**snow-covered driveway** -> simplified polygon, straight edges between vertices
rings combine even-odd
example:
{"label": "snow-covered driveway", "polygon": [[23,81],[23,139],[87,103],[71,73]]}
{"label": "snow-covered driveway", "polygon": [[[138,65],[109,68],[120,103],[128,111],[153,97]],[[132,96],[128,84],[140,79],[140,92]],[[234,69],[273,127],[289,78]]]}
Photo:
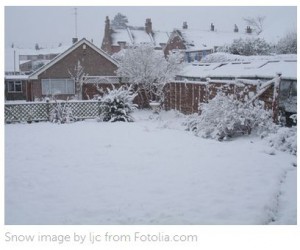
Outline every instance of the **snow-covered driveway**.
{"label": "snow-covered driveway", "polygon": [[[148,120],[149,113],[137,112],[135,123],[99,123],[95,121],[86,121],[60,125],[48,123],[20,124],[5,124],[5,224],[269,224],[273,219],[283,224],[296,224],[296,168],[292,166],[296,161],[296,157],[289,154],[277,151],[275,155],[268,154],[270,150],[263,140],[253,137],[240,138],[229,142],[222,142],[196,137],[179,126],[180,119],[168,114],[161,120]],[[284,185],[287,177],[293,182],[288,185]],[[283,193],[289,193],[282,199]]]}

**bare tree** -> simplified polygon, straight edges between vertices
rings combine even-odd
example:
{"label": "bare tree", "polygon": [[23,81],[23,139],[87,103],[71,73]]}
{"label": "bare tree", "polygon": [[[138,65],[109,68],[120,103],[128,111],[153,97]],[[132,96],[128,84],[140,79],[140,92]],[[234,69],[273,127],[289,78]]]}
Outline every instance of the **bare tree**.
{"label": "bare tree", "polygon": [[255,31],[258,36],[263,30],[263,28],[264,22],[266,17],[264,16],[257,16],[255,17],[251,17],[243,18],[244,20],[247,24],[247,25],[252,26],[252,27]]}
{"label": "bare tree", "polygon": [[84,69],[81,64],[80,61],[78,61],[74,68],[75,69],[71,72],[69,69],[69,73],[72,79],[74,79],[75,85],[75,93],[78,99],[81,100],[82,100],[82,89],[84,82],[84,77],[88,75],[89,74],[84,73]]}

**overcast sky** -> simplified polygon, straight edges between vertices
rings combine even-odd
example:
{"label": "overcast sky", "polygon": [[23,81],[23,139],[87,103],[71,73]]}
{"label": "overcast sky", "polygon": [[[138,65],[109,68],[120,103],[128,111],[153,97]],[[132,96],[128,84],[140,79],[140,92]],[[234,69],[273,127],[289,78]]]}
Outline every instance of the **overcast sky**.
{"label": "overcast sky", "polygon": [[[290,31],[296,30],[297,24],[297,12],[296,7],[220,7],[204,7],[200,6],[192,7],[117,7],[108,7],[98,6],[96,7],[77,7],[78,19],[78,35],[79,39],[84,37],[90,40],[93,39],[94,43],[100,47],[103,37],[105,16],[109,16],[111,20],[119,12],[127,16],[130,25],[143,26],[146,18],[152,18],[153,30],[160,30],[171,31],[182,26],[183,21],[187,21],[190,29],[209,29],[210,23],[214,23],[216,30],[232,30],[235,23],[240,29],[244,29],[246,25],[242,17],[266,16],[264,25],[265,31],[268,35],[281,36]],[[26,48],[33,47],[37,43],[44,47],[56,46],[60,43],[66,44],[70,44],[72,39],[75,35],[75,24],[74,7],[9,7],[5,6],[5,46],[9,46],[13,43],[17,46]]]}

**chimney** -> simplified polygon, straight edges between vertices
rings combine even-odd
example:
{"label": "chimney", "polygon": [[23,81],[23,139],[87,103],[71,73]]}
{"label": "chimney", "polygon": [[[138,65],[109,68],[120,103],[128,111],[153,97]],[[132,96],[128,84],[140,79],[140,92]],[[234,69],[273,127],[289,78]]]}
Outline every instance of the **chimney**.
{"label": "chimney", "polygon": [[105,34],[109,34],[110,26],[110,21],[108,16],[106,16],[105,25]]}
{"label": "chimney", "polygon": [[72,42],[73,44],[77,42],[78,42],[78,38],[72,38]]}
{"label": "chimney", "polygon": [[247,26],[246,31],[247,34],[251,34],[252,32],[252,30],[250,26]]}
{"label": "chimney", "polygon": [[188,29],[188,26],[186,20],[184,23],[183,21],[183,25],[182,28],[184,29]]}
{"label": "chimney", "polygon": [[152,23],[150,18],[147,18],[146,21],[145,26],[145,30],[147,34],[153,33],[152,28]]}
{"label": "chimney", "polygon": [[235,23],[234,27],[234,31],[236,34],[239,30],[237,25]]}
{"label": "chimney", "polygon": [[211,26],[210,30],[213,31],[214,31],[214,24],[212,23],[211,22]]}

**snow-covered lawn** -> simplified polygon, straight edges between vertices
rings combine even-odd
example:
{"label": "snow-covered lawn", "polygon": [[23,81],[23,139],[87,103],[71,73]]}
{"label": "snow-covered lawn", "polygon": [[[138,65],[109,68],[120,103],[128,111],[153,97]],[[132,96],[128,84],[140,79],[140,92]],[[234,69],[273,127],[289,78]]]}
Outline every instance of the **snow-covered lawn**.
{"label": "snow-covered lawn", "polygon": [[149,118],[150,112],[138,111],[134,114],[137,121],[133,123],[100,123],[92,120],[60,125],[48,123],[18,124],[5,124],[5,224],[271,224],[296,224],[296,169],[293,165],[296,161],[296,157],[290,154],[269,149],[265,141],[253,136],[222,142],[197,137],[180,126],[182,119],[173,112],[163,112],[160,120]]}

